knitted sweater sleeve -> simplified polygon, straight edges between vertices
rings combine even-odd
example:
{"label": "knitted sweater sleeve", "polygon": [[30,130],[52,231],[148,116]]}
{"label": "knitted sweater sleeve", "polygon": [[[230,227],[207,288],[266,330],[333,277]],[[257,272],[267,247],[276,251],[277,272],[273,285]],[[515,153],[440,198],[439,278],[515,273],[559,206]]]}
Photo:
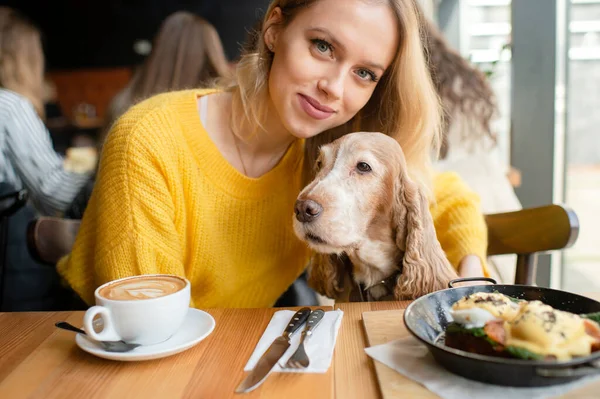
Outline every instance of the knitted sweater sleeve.
{"label": "knitted sweater sleeve", "polygon": [[434,180],[434,193],[435,199],[430,208],[436,231],[437,237],[451,264],[458,270],[461,260],[468,255],[474,255],[478,256],[482,264],[485,276],[489,276],[486,262],[487,244],[487,228],[484,217],[480,209],[480,198],[461,179],[455,172],[445,172],[437,175]]}
{"label": "knitted sweater sleeve", "polygon": [[150,113],[134,108],[120,119],[113,128],[104,146],[96,184],[71,254],[60,261],[57,267],[60,274],[88,305],[94,303],[94,289],[105,282],[128,276],[143,274],[174,274],[184,277],[184,255],[181,240],[175,226],[176,201],[170,190],[176,177],[163,158],[168,156],[168,146],[162,145],[165,139],[160,137],[168,131],[169,118],[159,112]]}

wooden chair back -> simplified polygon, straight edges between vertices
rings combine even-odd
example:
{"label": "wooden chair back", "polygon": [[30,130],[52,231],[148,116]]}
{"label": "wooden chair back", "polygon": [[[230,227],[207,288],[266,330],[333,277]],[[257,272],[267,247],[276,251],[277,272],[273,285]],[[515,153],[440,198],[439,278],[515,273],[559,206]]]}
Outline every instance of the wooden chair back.
{"label": "wooden chair back", "polygon": [[576,242],[579,231],[579,221],[575,212],[571,209],[562,205],[553,204],[545,206],[524,209],[519,211],[485,215],[488,231],[488,256],[507,254],[517,254],[517,264],[515,278],[515,284],[525,284],[530,285],[535,283],[537,259],[537,254],[555,250],[560,250],[570,247]]}

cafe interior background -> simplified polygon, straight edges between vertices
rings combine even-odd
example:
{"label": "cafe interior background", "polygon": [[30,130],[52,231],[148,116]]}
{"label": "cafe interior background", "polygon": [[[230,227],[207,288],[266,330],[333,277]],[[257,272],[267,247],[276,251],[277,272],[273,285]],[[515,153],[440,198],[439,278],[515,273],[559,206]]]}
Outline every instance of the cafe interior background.
{"label": "cafe interior background", "polygon": [[[552,203],[564,203],[574,209],[580,219],[580,234],[575,246],[562,252],[539,257],[537,281],[539,285],[579,292],[600,292],[600,246],[597,241],[600,234],[600,148],[597,128],[600,124],[600,77],[600,0],[433,0],[419,0],[428,16],[437,22],[449,42],[466,58],[486,73],[497,96],[499,114],[494,123],[498,145],[485,153],[507,177],[511,192],[504,194],[507,199],[506,209],[537,206]],[[192,11],[205,18],[215,26],[223,42],[228,59],[233,62],[239,56],[241,43],[270,0],[107,0],[101,1],[67,0],[17,0],[0,2],[20,10],[34,21],[43,31],[48,79],[56,86],[56,98],[61,114],[48,123],[55,147],[60,153],[72,146],[89,144],[95,138],[110,99],[127,83],[134,67],[140,63],[152,48],[152,39],[162,21],[173,12],[180,10]],[[475,173],[464,159],[446,160],[445,167],[459,169],[463,174]],[[463,176],[469,181],[482,182],[482,176]],[[522,50],[521,54],[512,54],[513,45]],[[71,121],[66,129],[59,118]]]}

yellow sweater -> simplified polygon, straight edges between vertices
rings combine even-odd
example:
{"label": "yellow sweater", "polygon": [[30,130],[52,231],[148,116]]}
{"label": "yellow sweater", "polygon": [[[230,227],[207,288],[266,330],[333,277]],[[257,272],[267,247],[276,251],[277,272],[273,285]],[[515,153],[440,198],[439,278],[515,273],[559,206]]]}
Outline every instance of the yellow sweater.
{"label": "yellow sweater", "polygon": [[[134,107],[118,120],[105,144],[95,188],[85,213],[72,253],[61,260],[57,267],[59,273],[88,305],[94,302],[93,293],[96,287],[110,280],[138,274],[168,273],[186,277],[192,284],[192,305],[198,307],[270,307],[305,268],[309,255],[307,247],[295,237],[292,228],[293,205],[301,187],[302,145],[300,141],[293,144],[276,167],[262,177],[255,179],[243,176],[224,159],[202,125],[197,110],[197,98],[209,92],[196,90],[170,93],[156,96]],[[456,266],[464,255],[472,253],[485,257],[486,239],[485,225],[478,209],[478,201],[453,173],[436,177],[436,196],[439,200],[432,210],[439,238],[452,263]]]}

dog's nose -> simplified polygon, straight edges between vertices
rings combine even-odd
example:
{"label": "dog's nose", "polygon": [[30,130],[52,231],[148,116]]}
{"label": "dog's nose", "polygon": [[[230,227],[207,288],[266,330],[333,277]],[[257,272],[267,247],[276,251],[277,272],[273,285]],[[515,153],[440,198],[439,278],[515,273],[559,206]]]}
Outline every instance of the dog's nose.
{"label": "dog's nose", "polygon": [[323,210],[323,207],[318,203],[312,200],[297,200],[295,204],[295,213],[296,219],[300,222],[305,223],[309,223],[313,221],[319,217]]}

